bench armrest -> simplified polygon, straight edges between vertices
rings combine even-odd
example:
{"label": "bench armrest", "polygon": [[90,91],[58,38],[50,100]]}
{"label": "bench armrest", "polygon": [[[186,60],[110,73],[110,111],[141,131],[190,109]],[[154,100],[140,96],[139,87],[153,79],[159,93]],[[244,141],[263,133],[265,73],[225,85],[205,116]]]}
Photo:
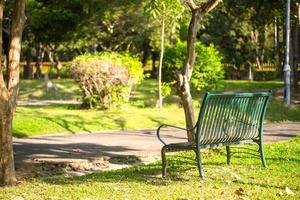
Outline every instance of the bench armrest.
{"label": "bench armrest", "polygon": [[172,125],[166,124],[162,124],[162,125],[158,127],[157,132],[157,137],[162,144],[167,145],[161,138],[160,135],[160,129],[166,127],[171,127],[177,129],[188,131],[192,131],[197,127],[195,126],[194,128],[190,129],[188,129]]}

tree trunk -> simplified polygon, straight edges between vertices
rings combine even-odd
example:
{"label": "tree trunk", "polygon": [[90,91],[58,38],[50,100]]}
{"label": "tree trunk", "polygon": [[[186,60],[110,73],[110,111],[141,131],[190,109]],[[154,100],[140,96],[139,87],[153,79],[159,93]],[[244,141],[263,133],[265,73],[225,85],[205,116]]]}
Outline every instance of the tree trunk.
{"label": "tree trunk", "polygon": [[192,17],[190,21],[188,32],[187,43],[187,54],[186,61],[181,71],[177,73],[177,78],[179,95],[184,109],[186,123],[188,142],[195,142],[195,136],[193,128],[196,124],[196,121],[194,113],[194,109],[192,101],[192,98],[189,85],[193,70],[195,59],[195,52],[196,38],[198,29],[198,25],[203,16],[209,12],[217,6],[222,0],[209,0],[205,3],[201,3],[198,7],[193,0],[186,0],[186,2],[190,8],[192,13]]}
{"label": "tree trunk", "polygon": [[0,104],[0,135],[1,137],[0,142],[1,147],[0,149],[1,163],[0,170],[1,168],[0,177],[0,184],[3,185],[14,185],[16,182],[14,163],[12,139],[12,122],[13,110],[9,104],[7,88],[1,88],[1,94],[6,93],[5,98],[1,97]]}
{"label": "tree trunk", "polygon": [[54,59],[55,65],[55,67],[57,71],[57,79],[61,79],[61,75],[62,65],[59,59],[59,57],[56,51]]}
{"label": "tree trunk", "polygon": [[[0,185],[14,185],[16,182],[16,180],[14,168],[14,164],[12,144],[12,110],[9,104],[9,91],[7,90],[3,75],[2,63],[2,59],[0,57],[0,94],[1,92],[0,99]],[[2,32],[3,22],[3,18],[4,0],[1,0],[0,3],[0,52],[2,52],[3,48]],[[7,78],[9,78],[9,74],[6,74]]]}
{"label": "tree trunk", "polygon": [[156,63],[158,56],[158,52],[156,51],[152,51],[152,67],[151,76],[153,79],[156,75],[157,71]]}
{"label": "tree trunk", "polygon": [[145,67],[147,65],[148,59],[151,53],[150,41],[149,39],[145,39],[143,43],[142,48],[143,53],[142,60],[143,67]]}
{"label": "tree trunk", "polygon": [[50,73],[52,68],[55,64],[53,56],[53,50],[50,45],[47,45],[45,48],[44,52],[47,54],[50,62],[51,63],[48,69],[45,74],[47,74],[49,76]]}
{"label": "tree trunk", "polygon": [[36,77],[37,79],[41,79],[42,75],[42,68],[44,56],[45,51],[41,43],[38,46],[37,50],[36,65]]}
{"label": "tree trunk", "polygon": [[165,19],[162,19],[161,34],[161,43],[160,56],[158,72],[158,97],[157,106],[161,112],[163,106],[162,91],[162,66],[164,51],[164,44],[165,28]]}
{"label": "tree trunk", "polygon": [[281,74],[281,69],[280,56],[279,39],[279,29],[278,22],[277,18],[275,18],[274,23],[274,55],[276,71],[276,77],[279,78],[280,78]]}
{"label": "tree trunk", "polygon": [[26,59],[26,63],[23,67],[24,71],[23,69],[23,78],[26,79],[32,79],[34,78],[33,75],[34,77],[33,72],[33,66],[31,64],[32,61],[31,48],[27,48],[29,49],[26,49],[25,55]]}
{"label": "tree trunk", "polygon": [[176,23],[173,23],[172,26],[170,33],[169,42],[169,43],[172,47],[174,44],[174,36],[176,33]]}
{"label": "tree trunk", "polygon": [[[0,146],[1,144],[0,153],[1,158],[0,165],[1,174],[0,177],[0,183],[3,185],[14,185],[16,182],[13,154],[12,131],[12,126],[13,114],[15,110],[16,106],[19,87],[19,66],[21,47],[22,34],[23,28],[25,21],[25,0],[15,0],[13,10],[12,21],[9,44],[8,63],[9,73],[8,80],[6,88],[4,82],[2,73],[0,75],[0,89],[1,93],[0,98],[0,107],[1,111],[0,122]],[[0,12],[1,14],[1,29],[2,27],[3,11],[3,7],[4,1],[1,0]],[[2,40],[1,42],[1,52],[2,50]],[[0,71],[2,71],[2,67]]]}
{"label": "tree trunk", "polygon": [[292,65],[293,71],[293,87],[295,94],[298,94],[299,92],[299,81],[298,66],[300,54],[299,50],[300,40],[299,42],[300,26],[300,4],[298,3],[297,2],[295,8],[297,19],[294,24],[292,39],[292,49],[293,55],[292,59],[293,67]]}
{"label": "tree trunk", "polygon": [[[178,87],[179,93],[184,110],[186,123],[186,128],[189,130],[193,129],[196,123],[196,121],[194,113],[194,107],[192,102],[192,98],[189,84],[195,60],[195,51],[196,35],[197,35],[199,19],[198,12],[194,11],[192,11],[192,17],[189,25],[187,43],[187,59],[185,65],[180,73],[177,74]],[[189,143],[190,142],[195,142],[194,131],[189,131],[187,133]]]}
{"label": "tree trunk", "polygon": [[[252,44],[254,47],[255,59],[256,67],[257,69],[261,69],[262,68],[259,55],[259,46],[258,44],[259,32],[255,29],[251,31],[251,40]],[[250,75],[250,70],[249,73]]]}
{"label": "tree trunk", "polygon": [[248,62],[248,79],[249,81],[253,81],[254,77],[253,79],[253,72],[251,62]]}

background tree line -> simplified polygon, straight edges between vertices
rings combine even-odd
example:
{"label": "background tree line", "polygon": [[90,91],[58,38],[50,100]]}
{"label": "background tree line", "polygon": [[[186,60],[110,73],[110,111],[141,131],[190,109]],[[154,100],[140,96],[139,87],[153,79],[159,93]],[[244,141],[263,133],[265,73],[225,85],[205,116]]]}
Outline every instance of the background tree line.
{"label": "background tree line", "polygon": [[[24,33],[24,45],[23,60],[38,62],[35,78],[40,78],[41,74],[40,65],[46,53],[46,60],[53,61],[56,67],[61,59],[69,61],[75,56],[85,52],[94,53],[100,51],[127,51],[133,54],[139,54],[144,66],[151,57],[152,61],[154,74],[159,63],[161,21],[165,20],[165,31],[164,36],[167,46],[179,40],[186,41],[188,24],[191,13],[181,4],[169,6],[177,2],[158,2],[156,9],[151,13],[157,16],[151,19],[145,10],[150,3],[138,1],[99,0],[85,1],[78,0],[74,1],[66,0],[61,1],[29,0],[27,8],[27,21]],[[285,1],[281,0],[271,1],[242,1],[226,0],[205,18],[197,35],[197,39],[208,45],[212,42],[223,56],[223,63],[233,64],[244,67],[249,72],[251,80],[251,65],[255,63],[259,69],[263,63],[274,63],[278,69],[278,78],[280,78],[283,58],[284,44],[284,31]],[[292,38],[293,54],[292,65],[297,63],[299,59],[297,54],[299,45],[299,1],[294,0],[292,4]],[[159,6],[164,3],[166,9],[173,10],[164,14]],[[35,77],[30,73],[29,64],[24,77],[29,78]],[[160,16],[165,15],[165,19]]]}

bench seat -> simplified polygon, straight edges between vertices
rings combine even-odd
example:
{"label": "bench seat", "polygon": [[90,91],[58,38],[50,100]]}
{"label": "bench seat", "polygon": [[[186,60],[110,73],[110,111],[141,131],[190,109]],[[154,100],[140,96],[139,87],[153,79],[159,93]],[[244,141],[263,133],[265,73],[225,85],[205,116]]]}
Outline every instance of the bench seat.
{"label": "bench seat", "polygon": [[[162,124],[157,130],[157,136],[164,146],[163,146],[161,151],[162,163],[162,174],[164,178],[166,175],[166,151],[187,150],[193,150],[196,154],[197,163],[200,177],[204,180],[204,175],[201,158],[201,149],[214,148],[225,146],[227,154],[227,162],[229,165],[231,156],[230,147],[232,145],[255,143],[258,144],[261,160],[264,167],[266,167],[266,163],[263,148],[263,123],[266,110],[271,92],[267,92],[247,93],[206,93],[202,103],[197,122],[193,129],[190,130],[172,125]],[[190,141],[179,143],[172,143],[168,144],[161,138],[160,134],[161,130],[166,127],[170,127],[186,131],[193,132],[195,135],[195,141]]]}

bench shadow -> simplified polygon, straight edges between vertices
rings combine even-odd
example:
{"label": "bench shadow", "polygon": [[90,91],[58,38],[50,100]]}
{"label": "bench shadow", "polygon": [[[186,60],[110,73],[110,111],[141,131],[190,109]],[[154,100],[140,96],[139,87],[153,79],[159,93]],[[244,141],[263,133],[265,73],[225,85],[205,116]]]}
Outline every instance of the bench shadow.
{"label": "bench shadow", "polygon": [[[140,166],[128,168],[125,169],[91,174],[79,177],[42,179],[49,184],[62,185],[71,185],[82,184],[85,182],[109,183],[124,182],[145,183],[150,185],[159,186],[166,186],[170,184],[170,181],[175,182],[186,182],[188,183],[191,179],[195,179],[199,178],[199,181],[205,184],[205,181],[213,182],[217,184],[227,184],[223,178],[219,176],[217,178],[216,176],[210,177],[207,175],[208,180],[202,181],[199,176],[195,176],[185,175],[192,171],[197,171],[196,163],[192,157],[181,157],[181,160],[173,159],[168,159],[168,164],[167,175],[166,179],[161,177],[161,161],[157,162],[140,167]],[[239,180],[235,180],[232,182],[243,185],[259,186],[263,188],[283,189],[282,187],[275,184],[269,183],[262,183],[256,182],[256,179],[251,180],[247,178],[247,181]],[[226,162],[226,158],[224,158],[224,162],[214,161],[209,161],[207,160],[204,164],[204,166],[227,166]],[[205,168],[205,173],[209,173]]]}
{"label": "bench shadow", "polygon": [[[170,181],[175,182],[186,182],[188,183],[191,179],[195,179],[199,178],[200,183],[205,184],[198,176],[196,177],[188,174],[191,171],[193,171],[193,175],[197,169],[196,162],[193,156],[175,156],[171,155],[167,157],[168,161],[167,175],[166,179],[161,177],[161,161],[145,165],[141,162],[140,164],[145,166],[137,166],[123,169],[119,170],[109,171],[94,173],[82,176],[69,177],[65,178],[61,177],[42,178],[40,180],[48,184],[59,185],[73,185],[84,184],[85,182],[98,184],[105,183],[117,183],[123,182],[142,183],[157,186],[166,186],[170,184]],[[225,179],[219,176],[213,176],[209,177],[209,172],[205,166],[223,167],[227,166],[226,161],[226,156],[224,156],[224,161],[219,161],[209,160],[210,155],[206,155],[204,162],[204,170],[207,175],[209,183],[213,182],[217,184],[228,184]],[[243,185],[258,186],[264,188],[284,189],[282,187],[271,183],[273,182],[258,182],[255,178],[252,180],[248,178],[247,180],[235,180],[232,182]],[[180,157],[180,159],[176,159],[176,157]],[[115,153],[114,156],[119,154]],[[271,157],[266,159],[272,159]],[[245,165],[241,166],[245,168]]]}

